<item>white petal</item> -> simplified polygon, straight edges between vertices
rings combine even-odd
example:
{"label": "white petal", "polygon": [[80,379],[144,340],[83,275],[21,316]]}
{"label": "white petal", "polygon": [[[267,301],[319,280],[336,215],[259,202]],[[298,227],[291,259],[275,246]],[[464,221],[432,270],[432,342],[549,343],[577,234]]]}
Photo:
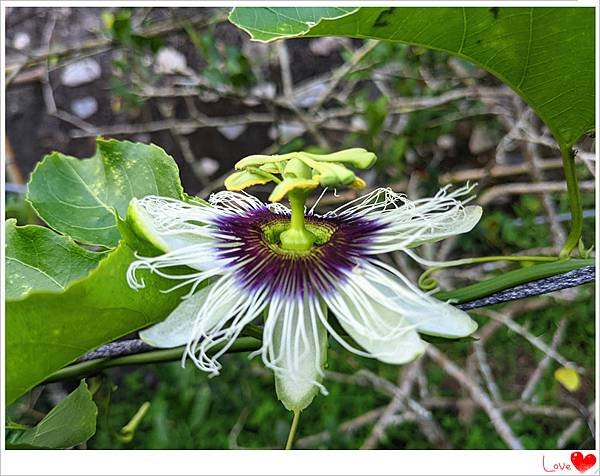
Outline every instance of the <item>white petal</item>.
{"label": "white petal", "polygon": [[417,232],[418,238],[410,241],[409,247],[412,248],[423,244],[436,242],[451,236],[469,232],[474,228],[481,218],[483,212],[481,206],[467,206],[461,209],[457,207],[445,213],[439,214],[436,218],[435,224],[430,226],[426,223],[422,223],[426,230],[422,232]]}
{"label": "white petal", "polygon": [[470,335],[478,328],[477,323],[465,312],[445,302],[440,301],[422,291],[396,270],[381,262],[372,261],[385,270],[369,266],[365,267],[365,276],[378,293],[380,293],[412,323],[419,332],[430,335],[451,338],[458,338]]}
{"label": "white petal", "polygon": [[337,293],[323,296],[329,307],[337,317],[340,324],[351,337],[373,357],[386,363],[403,364],[415,359],[425,351],[426,343],[420,339],[414,327],[404,314],[403,308],[386,303],[385,297],[380,293],[363,277],[359,275],[353,275],[345,284],[338,286]]}
{"label": "white petal", "polygon": [[[183,300],[169,315],[166,319],[155,325],[143,330],[139,334],[141,339],[148,344],[160,348],[171,348],[180,346],[185,344],[192,338],[195,324],[201,309],[214,285],[214,283],[201,289],[194,294]],[[202,326],[203,329],[209,329],[222,319],[229,306],[226,302],[222,305],[213,307],[213,312],[208,315]]]}
{"label": "white petal", "polygon": [[426,243],[432,243],[454,235],[468,232],[477,224],[482,215],[482,208],[478,206],[464,206],[456,204],[444,211],[426,211],[420,207],[404,206],[383,215],[378,219],[388,225],[374,238],[374,243],[371,252],[378,254],[416,247]]}
{"label": "white petal", "polygon": [[324,392],[324,388],[320,383],[323,377],[323,369],[327,356],[327,332],[319,320],[317,306],[321,306],[320,313],[327,312],[323,305],[316,297],[306,299],[276,298],[272,300],[263,335],[263,359],[266,365],[274,370],[277,395],[287,409],[291,411],[301,411],[309,405],[320,389]]}
{"label": "white petal", "polygon": [[186,203],[182,201],[164,197],[148,196],[141,199],[132,199],[129,205],[127,213],[127,220],[137,234],[149,241],[164,252],[172,251],[190,245],[212,241],[209,228],[205,225],[208,220],[215,215],[215,211],[212,207]]}
{"label": "white petal", "polygon": [[376,220],[387,226],[374,237],[370,252],[376,254],[389,252],[418,246],[425,243],[438,241],[445,238],[470,231],[481,219],[482,209],[478,206],[466,206],[459,198],[471,193],[474,187],[466,186],[452,191],[446,186],[433,197],[411,201],[404,195],[395,193],[390,189],[378,189],[365,196],[348,203],[327,215],[365,217]]}
{"label": "white petal", "polygon": [[226,353],[229,348],[237,339],[245,327],[260,315],[268,304],[269,296],[265,288],[254,291],[245,291],[239,288],[230,275],[224,275],[213,284],[199,312],[192,331],[192,336],[186,345],[186,354],[199,369],[209,372],[213,375],[218,375],[221,366],[218,361],[219,357]]}
{"label": "white petal", "polygon": [[[133,231],[140,237],[151,243],[165,254],[149,257],[141,257],[130,266],[129,275],[130,286],[137,288],[144,286],[137,283],[135,272],[138,268],[149,269],[153,272],[166,268],[174,268],[178,266],[186,266],[201,271],[207,271],[208,275],[198,274],[196,281],[200,281],[216,274],[221,274],[226,263],[217,256],[214,237],[215,229],[204,224],[219,212],[208,206],[190,204],[171,198],[148,196],[141,199],[133,199],[130,203],[127,212],[127,222]],[[160,275],[177,281],[185,279],[179,276],[165,273]]]}

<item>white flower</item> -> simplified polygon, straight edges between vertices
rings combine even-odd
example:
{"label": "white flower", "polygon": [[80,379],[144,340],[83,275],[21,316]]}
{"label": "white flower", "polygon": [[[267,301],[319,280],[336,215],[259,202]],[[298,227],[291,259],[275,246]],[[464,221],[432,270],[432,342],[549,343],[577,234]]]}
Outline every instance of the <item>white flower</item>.
{"label": "white flower", "polygon": [[[137,232],[149,238],[164,254],[154,257],[141,257],[129,266],[128,277],[129,286],[140,289],[145,284],[136,277],[136,270],[145,269],[180,282],[174,287],[191,286],[190,293],[165,321],[141,332],[141,337],[150,344],[159,347],[173,347],[186,344],[186,354],[199,368],[216,375],[222,367],[218,361],[248,324],[264,316],[262,348],[258,351],[265,365],[274,371],[278,396],[289,410],[300,411],[310,403],[319,389],[327,393],[322,383],[328,333],[350,352],[394,364],[404,364],[422,354],[427,346],[418,333],[454,338],[470,335],[478,326],[466,313],[423,292],[394,268],[376,258],[378,254],[404,250],[471,230],[481,217],[481,207],[464,205],[458,198],[469,194],[472,188],[464,187],[454,191],[444,188],[435,197],[413,201],[388,189],[380,189],[324,215],[305,213],[306,227],[317,239],[309,251],[291,251],[280,248],[278,238],[289,222],[290,210],[281,204],[264,204],[246,193],[220,192],[211,197],[208,205],[189,204],[173,199],[151,196],[132,201],[130,212]],[[184,275],[166,271],[182,264],[195,270]],[[332,323],[333,315],[347,336],[341,336]],[[208,351],[217,344],[225,345],[214,356]]]}

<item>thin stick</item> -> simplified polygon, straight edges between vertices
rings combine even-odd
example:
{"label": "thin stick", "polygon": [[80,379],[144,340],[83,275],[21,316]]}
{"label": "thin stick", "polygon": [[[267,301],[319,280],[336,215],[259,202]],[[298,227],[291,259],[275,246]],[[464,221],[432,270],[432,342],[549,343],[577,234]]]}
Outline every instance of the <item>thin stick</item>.
{"label": "thin stick", "polygon": [[426,352],[433,360],[443,367],[446,372],[469,391],[473,400],[488,414],[491,422],[500,436],[511,449],[524,449],[523,445],[513,432],[502,416],[500,411],[482,389],[446,356],[432,345],[429,345]]}
{"label": "thin stick", "polygon": [[368,40],[361,48],[355,51],[351,59],[346,62],[333,73],[327,87],[317,99],[317,101],[312,106],[310,110],[311,113],[316,113],[330,96],[339,84],[341,80],[347,77],[361,60],[376,47],[379,42],[374,40]]}
{"label": "thin stick", "polygon": [[[491,176],[495,178],[504,177],[509,177],[517,175],[523,175],[528,173],[529,167],[526,163],[511,165],[495,165],[486,170],[482,168],[463,170],[445,174],[440,177],[440,184],[459,183],[481,180]],[[550,158],[539,161],[538,166],[540,170],[545,170],[560,169],[562,166],[562,158]]]}
{"label": "thin stick", "polygon": [[[559,222],[558,217],[558,213],[552,199],[552,196],[548,193],[542,193],[542,202],[548,218],[553,242],[554,246],[562,246],[566,239],[566,234]],[[545,179],[544,175],[539,165],[541,161],[538,150],[540,145],[528,141],[523,148],[527,159],[530,165],[529,173],[534,183],[542,183]]]}
{"label": "thin stick", "polygon": [[[559,436],[557,440],[557,449],[563,449],[567,444],[570,440],[585,423],[585,418],[578,418],[571,423]],[[589,405],[588,410],[590,414],[590,417],[594,418],[595,406],[595,402],[593,402]],[[592,436],[594,436],[593,425],[589,425]]]}
{"label": "thin stick", "polygon": [[[533,396],[536,386],[551,362],[551,358],[549,355],[545,355],[534,371],[521,394],[520,399],[524,401],[528,401]],[[567,325],[567,319],[562,319],[559,323],[556,331],[553,337],[550,347],[554,352],[557,349],[564,336]]]}
{"label": "thin stick", "polygon": [[[71,46],[59,46],[50,50],[43,46],[38,49],[31,52],[28,59],[24,62],[16,62],[6,65],[6,71],[11,75],[24,69],[46,62],[50,56],[58,58],[59,62],[65,58],[69,58],[83,54],[89,56],[90,52],[98,53],[115,44],[115,39],[107,37],[100,37]],[[182,29],[181,22],[177,19],[168,19],[168,20],[157,22],[150,26],[133,32],[137,35],[149,38],[153,37],[166,35]],[[202,14],[190,19],[189,23],[200,28],[207,26],[213,23],[219,23],[227,20],[227,15],[220,14],[207,19],[206,15]]]}
{"label": "thin stick", "polygon": [[[415,362],[408,367],[401,375],[402,386],[401,388],[394,386],[394,396],[373,428],[369,436],[364,442],[361,449],[372,449],[376,447],[381,439],[384,435],[387,428],[389,426],[391,417],[400,410],[405,408],[404,402],[411,390],[416,377],[417,362]],[[372,373],[363,372],[370,378],[380,379]]]}
{"label": "thin stick", "polygon": [[[485,206],[498,199],[503,198],[509,195],[540,194],[556,192],[567,192],[567,185],[564,181],[556,182],[526,183],[512,183],[495,186],[490,188],[480,195],[478,202],[480,205]],[[581,190],[590,191],[595,190],[595,181],[589,180],[578,183]]]}
{"label": "thin stick", "polygon": [[[380,407],[368,411],[365,413],[346,421],[339,426],[336,433],[351,433],[371,423],[375,420],[379,418],[384,411],[386,407]],[[332,433],[329,431],[324,431],[298,439],[296,443],[296,447],[303,448],[307,448],[326,441],[332,437]],[[412,420],[407,418],[407,422]],[[396,419],[396,424],[399,424]]]}
{"label": "thin stick", "polygon": [[286,450],[292,450],[297,431],[300,417],[300,412],[298,411],[293,411],[294,414],[290,430],[286,444],[285,449]]}
{"label": "thin stick", "polygon": [[557,449],[564,449],[567,444],[571,439],[580,429],[584,423],[584,419],[578,418],[573,421],[559,436],[557,439],[557,443],[556,445]]}
{"label": "thin stick", "polygon": [[398,420],[396,412],[402,410],[403,412],[401,416],[414,415],[414,420],[430,443],[436,447],[447,449],[452,448],[440,425],[435,420],[431,412],[409,396],[421,366],[421,360],[417,360],[402,375],[401,386],[398,386],[370,371],[363,369],[355,375],[358,383],[366,378],[373,387],[382,391],[393,397],[368,438],[362,445],[362,449],[370,449],[375,448],[384,433],[386,428],[404,420]]}
{"label": "thin stick", "polygon": [[293,82],[290,64],[290,59],[288,50],[285,42],[277,42],[276,44],[279,61],[280,65],[280,69],[282,78],[283,92],[285,98],[291,101],[293,94]]}
{"label": "thin stick", "polygon": [[522,326],[513,320],[508,316],[495,311],[486,310],[480,312],[485,315],[506,325],[509,329],[525,338],[528,342],[561,365],[575,370],[581,374],[585,374],[585,368],[576,365],[572,362],[568,360],[555,350],[539,338],[528,331]]}
{"label": "thin stick", "polygon": [[[43,383],[47,383],[72,379],[79,379],[99,372],[107,368],[121,366],[136,365],[167,362],[180,360],[182,355],[185,350],[185,346],[175,348],[139,353],[111,358],[107,357],[84,361],[64,368],[50,375]],[[228,353],[253,351],[258,350],[261,346],[261,342],[253,337],[241,337],[234,342],[228,350]],[[216,345],[212,350],[216,352],[223,346]]]}
{"label": "thin stick", "polygon": [[493,374],[489,365],[484,347],[484,345],[476,340],[473,344],[476,358],[479,368],[490,394],[495,402],[502,400],[498,387],[493,377]]}
{"label": "thin stick", "polygon": [[71,138],[79,138],[92,137],[98,135],[108,136],[121,135],[129,135],[133,134],[154,132],[166,130],[173,130],[179,134],[189,134],[198,129],[205,128],[215,128],[233,125],[244,125],[260,123],[269,123],[273,122],[273,115],[264,113],[258,113],[254,114],[246,114],[242,116],[216,117],[209,118],[200,116],[192,119],[171,119],[159,120],[146,123],[103,126],[93,127],[93,129],[76,129],[70,132]]}

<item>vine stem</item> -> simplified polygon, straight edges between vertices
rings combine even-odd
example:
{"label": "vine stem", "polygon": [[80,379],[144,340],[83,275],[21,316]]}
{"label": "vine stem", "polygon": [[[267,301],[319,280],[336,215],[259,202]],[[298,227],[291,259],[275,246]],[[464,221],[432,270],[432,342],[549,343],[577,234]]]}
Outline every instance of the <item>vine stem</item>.
{"label": "vine stem", "polygon": [[[506,272],[492,278],[469,285],[465,287],[449,291],[443,291],[435,293],[434,297],[441,300],[451,300],[456,303],[460,303],[482,298],[507,289],[530,283],[534,281],[554,276],[558,282],[562,281],[563,274],[578,269],[595,266],[595,259],[568,259],[544,263]],[[537,295],[532,289],[531,295]],[[567,282],[565,287],[570,287]]]}
{"label": "vine stem", "polygon": [[[79,363],[63,368],[52,374],[43,383],[48,383],[70,379],[82,378],[98,372],[106,368],[122,366],[169,362],[181,359],[186,347],[182,346],[171,349],[152,351],[112,358],[108,357],[90,360]],[[258,350],[262,346],[261,341],[253,337],[241,337],[234,342],[228,350],[228,353],[237,352],[245,352]],[[217,352],[226,344],[214,345],[213,352]]]}
{"label": "vine stem", "polygon": [[581,238],[583,226],[583,212],[581,200],[581,196],[578,181],[576,174],[575,161],[575,154],[573,150],[570,146],[560,146],[563,163],[563,168],[567,185],[567,189],[571,214],[571,226],[569,234],[560,252],[560,257],[565,258],[569,257],[571,253],[577,246]]}
{"label": "vine stem", "polygon": [[425,290],[430,290],[435,288],[438,284],[436,280],[430,277],[431,274],[439,270],[451,267],[461,266],[482,263],[500,261],[534,262],[554,262],[559,260],[559,257],[537,256],[488,256],[484,257],[468,258],[446,262],[442,264],[432,266],[421,274],[418,280],[418,283],[421,288]]}
{"label": "vine stem", "polygon": [[300,416],[300,411],[293,411],[294,414],[288,437],[285,448],[285,450],[292,450],[298,427]]}

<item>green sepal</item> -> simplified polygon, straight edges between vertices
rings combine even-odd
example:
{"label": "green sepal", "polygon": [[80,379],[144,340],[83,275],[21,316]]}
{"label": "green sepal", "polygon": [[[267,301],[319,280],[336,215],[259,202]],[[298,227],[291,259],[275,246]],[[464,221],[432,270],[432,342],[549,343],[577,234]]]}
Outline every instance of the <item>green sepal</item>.
{"label": "green sepal", "polygon": [[193,204],[201,206],[210,206],[209,202],[199,197],[190,195],[184,192],[183,193],[183,199],[186,203],[191,204]]}
{"label": "green sepal", "polygon": [[157,256],[166,252],[167,251],[164,245],[157,241],[148,240],[148,234],[143,232],[141,226],[137,221],[132,219],[130,210],[129,208],[125,219],[121,219],[120,217],[116,216],[116,222],[124,242],[132,249],[144,256]]}

